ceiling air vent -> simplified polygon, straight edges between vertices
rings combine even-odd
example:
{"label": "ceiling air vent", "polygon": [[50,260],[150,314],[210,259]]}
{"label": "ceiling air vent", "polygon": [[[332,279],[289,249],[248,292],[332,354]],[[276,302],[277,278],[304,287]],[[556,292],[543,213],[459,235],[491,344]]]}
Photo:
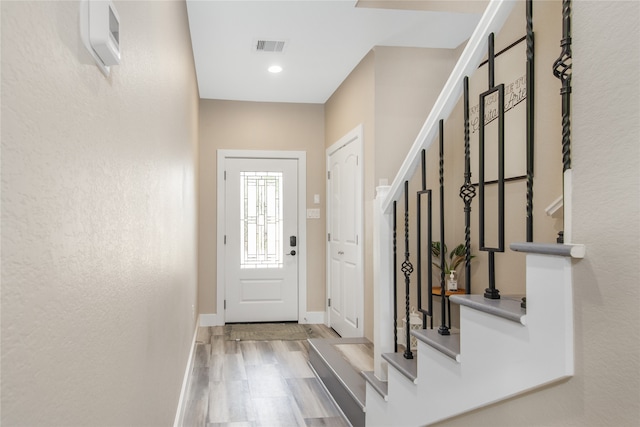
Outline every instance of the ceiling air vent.
{"label": "ceiling air vent", "polygon": [[258,40],[256,43],[256,52],[283,52],[285,44],[285,41],[265,40]]}

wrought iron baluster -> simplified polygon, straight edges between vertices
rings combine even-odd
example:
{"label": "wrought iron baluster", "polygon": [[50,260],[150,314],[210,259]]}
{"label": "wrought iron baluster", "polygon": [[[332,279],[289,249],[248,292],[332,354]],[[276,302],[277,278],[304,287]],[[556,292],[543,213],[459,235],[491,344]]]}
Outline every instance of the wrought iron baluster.
{"label": "wrought iron baluster", "polygon": [[562,83],[562,87],[560,91],[562,98],[562,142],[563,172],[571,168],[571,150],[570,101],[571,87],[572,65],[571,38],[571,0],[563,0],[563,37],[561,41],[561,53],[558,59],[554,63],[553,70],[554,74]]}
{"label": "wrought iron baluster", "polygon": [[464,81],[464,133],[465,155],[465,163],[464,184],[461,186],[459,194],[464,203],[465,221],[465,265],[466,293],[469,294],[471,290],[471,271],[470,267],[471,255],[470,222],[471,224],[471,203],[476,194],[475,188],[471,182],[470,155],[470,136],[469,113],[469,78],[465,76]]}
{"label": "wrought iron baluster", "polygon": [[[526,5],[526,45],[527,66],[526,70],[527,98],[526,108],[527,120],[526,151],[527,161],[527,175],[526,220],[526,242],[533,242],[533,189],[534,167],[534,130],[535,104],[534,100],[535,92],[534,87],[535,83],[534,48],[535,43],[533,28],[533,0],[527,0]],[[521,307],[526,309],[526,297],[522,297]]]}
{"label": "wrought iron baluster", "polygon": [[527,0],[526,5],[526,52],[527,62],[526,73],[527,95],[526,112],[527,116],[526,123],[527,130],[526,141],[527,182],[526,225],[526,242],[533,242],[533,189],[534,167],[534,118],[535,114],[534,105],[534,99],[535,93],[534,89],[535,79],[534,51],[533,12],[533,0]]}
{"label": "wrought iron baluster", "polygon": [[409,210],[408,181],[405,181],[404,189],[405,195],[405,259],[402,265],[402,272],[404,273],[405,281],[406,313],[406,326],[405,330],[406,340],[406,349],[403,356],[407,359],[413,359],[413,354],[411,350],[410,334],[411,330],[410,325],[410,275],[413,271],[413,267],[410,261],[409,244]]}
{"label": "wrought iron baluster", "polygon": [[439,164],[440,204],[440,269],[441,303],[441,324],[438,330],[439,335],[450,335],[449,328],[446,323],[446,303],[445,274],[445,239],[444,186],[444,122],[441,118],[439,122]]}
{"label": "wrought iron baluster", "polygon": [[398,353],[398,336],[397,332],[398,324],[397,291],[397,203],[395,200],[393,203],[393,305],[394,333],[394,352]]}
{"label": "wrought iron baluster", "polygon": [[[561,53],[558,59],[554,63],[553,70],[554,76],[561,80],[562,84],[560,92],[562,99],[562,150],[563,174],[571,168],[571,127],[570,116],[571,94],[572,61],[571,42],[571,0],[563,0],[563,37],[561,41]],[[564,243],[564,232],[560,232],[557,239],[558,243]],[[563,195],[564,193],[564,178],[563,180]]]}
{"label": "wrought iron baluster", "polygon": [[[489,252],[489,287],[485,289],[484,297],[490,299],[499,299],[500,295],[495,283],[495,252],[504,252],[504,136],[504,84],[494,86],[494,64],[495,60],[494,49],[494,35],[492,32],[489,36],[489,77],[489,90],[479,95],[479,186],[479,240],[480,250]],[[489,247],[485,245],[485,169],[484,165],[485,153],[485,103],[484,99],[494,93],[498,93],[498,210],[498,247]]]}
{"label": "wrought iron baluster", "polygon": [[432,226],[433,222],[432,217],[432,190],[425,190],[427,194],[428,207],[427,226],[427,266],[427,275],[428,309],[429,315],[431,318],[431,327],[433,330],[433,282],[432,278],[433,270],[433,258],[431,249],[433,244],[433,239]]}
{"label": "wrought iron baluster", "polygon": [[[416,201],[417,205],[417,285],[418,311],[423,314],[422,323],[422,329],[427,328],[427,317],[431,317],[431,327],[433,327],[433,309],[432,304],[433,300],[432,291],[432,254],[430,249],[432,246],[432,205],[431,190],[426,190],[426,152],[423,148],[421,155],[422,190],[418,192]],[[422,209],[422,195],[427,195],[427,249],[427,280],[427,309],[425,310],[422,305]]]}
{"label": "wrought iron baluster", "polygon": [[427,313],[422,307],[422,265],[421,261],[422,257],[421,242],[421,205],[420,194],[424,191],[426,186],[425,163],[425,151],[424,148],[421,152],[421,167],[422,191],[417,192],[416,214],[417,220],[416,224],[417,244],[416,251],[417,249],[417,290],[418,312],[422,313],[422,329],[426,328],[426,323]]}
{"label": "wrought iron baluster", "polygon": [[421,187],[422,191],[426,191],[426,150],[422,148],[421,155]]}

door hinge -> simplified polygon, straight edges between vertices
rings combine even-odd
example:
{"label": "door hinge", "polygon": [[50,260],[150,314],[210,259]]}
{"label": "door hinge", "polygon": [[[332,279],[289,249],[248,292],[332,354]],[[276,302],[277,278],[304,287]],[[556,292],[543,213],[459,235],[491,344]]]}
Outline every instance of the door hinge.
{"label": "door hinge", "polygon": [[328,242],[332,241],[331,240],[331,235],[332,234],[328,233]]}
{"label": "door hinge", "polygon": [[223,303],[224,310],[226,310],[226,300],[224,300]]}
{"label": "door hinge", "polygon": [[359,325],[359,318],[356,318],[356,329],[358,329]]}
{"label": "door hinge", "polygon": [[227,178],[227,173],[228,172],[224,171],[224,178],[225,182]]}
{"label": "door hinge", "polygon": [[227,242],[227,237],[228,236],[224,235],[224,242],[225,246]]}
{"label": "door hinge", "polygon": [[358,235],[354,236],[356,237],[356,245],[360,244],[359,243],[359,236]]}
{"label": "door hinge", "polygon": [[356,166],[360,165],[359,164],[359,156],[356,156]]}
{"label": "door hinge", "polygon": [[331,307],[331,298],[328,298],[328,307]]}
{"label": "door hinge", "polygon": [[326,178],[330,180],[331,179],[331,175],[330,171],[327,172],[327,177],[329,178]]}

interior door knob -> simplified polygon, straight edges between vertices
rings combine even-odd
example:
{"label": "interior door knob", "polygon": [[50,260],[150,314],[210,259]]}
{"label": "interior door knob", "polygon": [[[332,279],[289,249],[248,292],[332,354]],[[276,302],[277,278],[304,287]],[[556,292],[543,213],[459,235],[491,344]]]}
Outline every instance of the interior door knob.
{"label": "interior door knob", "polygon": [[294,256],[296,255],[296,251],[295,250],[291,250],[290,253],[286,254],[287,255]]}

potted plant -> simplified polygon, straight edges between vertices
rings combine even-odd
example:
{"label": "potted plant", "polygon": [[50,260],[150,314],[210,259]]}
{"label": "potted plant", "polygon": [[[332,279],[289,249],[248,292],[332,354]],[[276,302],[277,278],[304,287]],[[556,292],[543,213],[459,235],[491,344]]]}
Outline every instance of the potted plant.
{"label": "potted plant", "polygon": [[[465,260],[466,256],[466,249],[464,244],[460,244],[453,249],[449,254],[447,258],[446,254],[448,250],[446,244],[441,245],[440,241],[434,241],[432,244],[431,250],[433,257],[437,259],[437,261],[433,261],[433,265],[437,268],[441,270],[440,259],[441,250],[443,250],[445,255],[444,260],[444,273],[449,276],[447,283],[447,290],[457,290],[457,281],[456,277],[457,269]],[[471,259],[476,256],[471,255]]]}

